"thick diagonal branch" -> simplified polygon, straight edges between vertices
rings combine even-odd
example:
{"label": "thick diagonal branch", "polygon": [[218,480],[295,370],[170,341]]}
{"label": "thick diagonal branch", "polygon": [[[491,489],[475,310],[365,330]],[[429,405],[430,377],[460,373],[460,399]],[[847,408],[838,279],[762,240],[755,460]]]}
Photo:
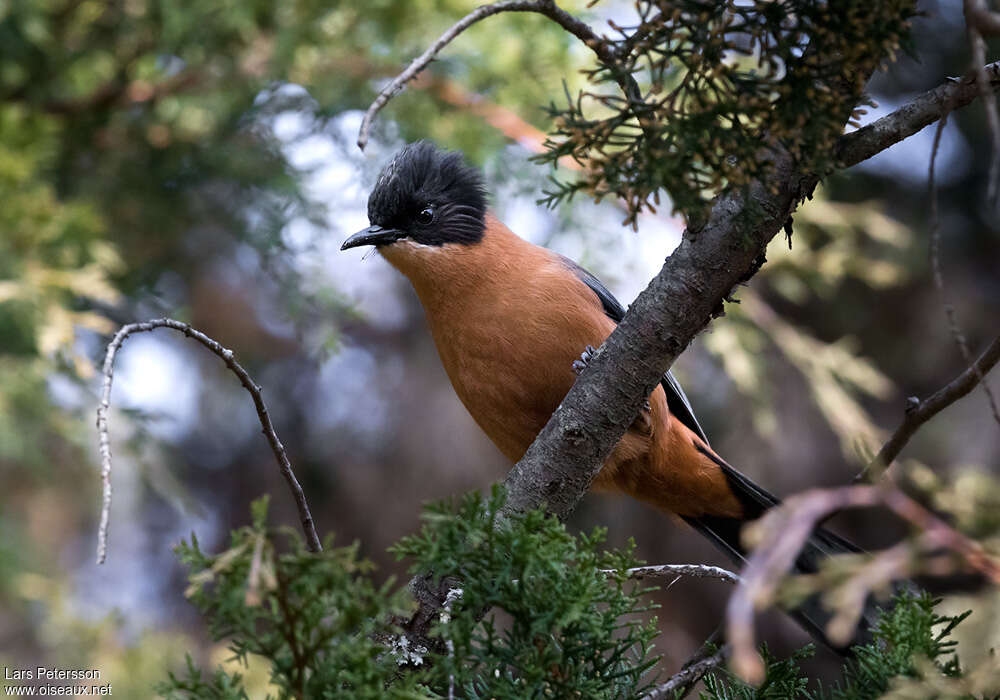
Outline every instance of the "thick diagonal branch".
{"label": "thick diagonal branch", "polygon": [[526,511],[543,505],[551,512],[563,518],[574,508],[610,452],[675,359],[720,310],[735,286],[750,277],[762,262],[764,247],[781,229],[799,201],[810,190],[817,180],[796,170],[788,153],[776,150],[765,177],[742,191],[726,192],[716,199],[707,223],[701,230],[687,230],[680,245],[666,260],[660,272],[634,302],[625,317],[590,362],[560,406],[506,480],[509,510]]}
{"label": "thick diagonal branch", "polygon": [[[510,510],[526,510],[543,505],[561,517],[574,508],[607,455],[674,360],[717,313],[735,285],[747,279],[759,268],[766,245],[785,223],[802,197],[810,193],[818,176],[798,170],[787,153],[775,147],[766,176],[744,191],[725,192],[716,198],[707,224],[701,230],[687,230],[681,243],[593,359],[531,447],[507,478]],[[840,140],[839,157],[844,167],[869,157],[919,130],[942,115],[950,100],[953,108],[971,102],[979,92],[974,82],[948,81],[885,118]],[[1000,86],[1000,63],[989,66]]]}
{"label": "thick diagonal branch", "polygon": [[203,333],[182,322],[172,319],[163,318],[124,325],[108,345],[103,366],[103,380],[101,400],[97,410],[97,424],[102,471],[103,490],[101,515],[98,535],[97,564],[103,564],[106,558],[108,529],[112,494],[111,483],[111,457],[108,418],[115,356],[127,337],[135,333],[152,331],[157,328],[172,328],[195,340],[221,358],[252,397],[263,431],[278,462],[279,468],[294,497],[309,550],[317,552],[322,549],[304,493],[293,471],[285,450],[274,429],[261,393],[261,387],[254,383],[249,374],[235,359],[233,352]]}

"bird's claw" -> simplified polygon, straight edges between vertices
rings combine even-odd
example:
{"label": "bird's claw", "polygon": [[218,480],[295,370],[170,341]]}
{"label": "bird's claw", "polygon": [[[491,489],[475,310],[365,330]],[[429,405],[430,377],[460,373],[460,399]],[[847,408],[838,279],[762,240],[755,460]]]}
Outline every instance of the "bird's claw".
{"label": "bird's claw", "polygon": [[572,363],[572,367],[576,374],[579,376],[588,365],[590,361],[596,353],[596,349],[592,345],[587,345],[581,354],[580,359],[576,360]]}
{"label": "bird's claw", "polygon": [[[572,367],[576,374],[580,375],[587,366],[596,353],[596,349],[592,345],[587,345],[581,354],[580,358],[572,363]],[[642,410],[648,413],[651,411],[651,406],[648,399],[643,402]]]}

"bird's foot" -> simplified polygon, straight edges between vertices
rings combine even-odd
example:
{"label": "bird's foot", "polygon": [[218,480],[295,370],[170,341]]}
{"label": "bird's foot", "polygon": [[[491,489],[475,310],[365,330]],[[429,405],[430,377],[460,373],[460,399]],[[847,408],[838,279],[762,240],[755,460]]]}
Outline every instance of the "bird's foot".
{"label": "bird's foot", "polygon": [[587,345],[581,354],[580,358],[572,363],[572,367],[576,374],[579,376],[588,365],[590,361],[596,353],[596,349],[592,345]]}
{"label": "bird's foot", "polygon": [[[588,365],[590,361],[596,353],[596,349],[592,345],[587,345],[581,354],[580,358],[572,363],[572,367],[576,374],[579,376]],[[651,406],[648,399],[643,402],[643,411],[647,413],[651,412]]]}

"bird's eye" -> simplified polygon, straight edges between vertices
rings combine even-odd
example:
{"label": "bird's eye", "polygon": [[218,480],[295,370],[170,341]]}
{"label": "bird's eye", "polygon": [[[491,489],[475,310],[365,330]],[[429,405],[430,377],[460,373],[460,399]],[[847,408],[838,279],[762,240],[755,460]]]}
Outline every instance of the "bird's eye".
{"label": "bird's eye", "polygon": [[429,224],[433,221],[434,217],[434,209],[431,207],[426,207],[417,215],[416,220],[419,224],[425,225]]}

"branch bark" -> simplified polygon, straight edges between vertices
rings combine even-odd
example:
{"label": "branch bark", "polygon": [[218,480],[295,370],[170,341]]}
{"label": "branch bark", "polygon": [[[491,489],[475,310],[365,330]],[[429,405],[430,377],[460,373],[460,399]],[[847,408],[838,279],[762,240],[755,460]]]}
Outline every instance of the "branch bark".
{"label": "branch bark", "polygon": [[151,331],[157,328],[168,328],[182,332],[186,336],[195,340],[222,359],[252,397],[264,433],[277,460],[280,469],[294,497],[309,551],[318,552],[322,549],[304,493],[293,471],[284,448],[273,427],[261,393],[261,387],[255,384],[244,368],[235,360],[234,353],[213,339],[187,324],[173,319],[163,318],[129,324],[119,330],[107,347],[103,368],[102,396],[97,411],[97,424],[102,471],[102,507],[98,534],[97,563],[102,565],[106,558],[109,521],[112,496],[111,479],[111,455],[108,422],[115,356],[126,339],[132,334]]}
{"label": "branch bark", "polygon": [[506,479],[509,511],[528,511],[541,506],[560,517],[565,517],[582,497],[607,456],[638,413],[644,401],[687,345],[722,309],[722,303],[736,285],[748,279],[762,263],[765,246],[779,232],[800,199],[810,192],[817,178],[797,171],[788,153],[775,148],[767,178],[750,185],[746,194],[741,191],[724,193],[716,199],[705,227],[686,230],[681,244],[665,262],[661,270],[631,306],[625,318],[591,360],[551,419]]}
{"label": "branch bark", "polygon": [[903,421],[871,462],[854,480],[857,481],[877,479],[898,455],[921,426],[950,405],[971,392],[978,384],[1000,360],[1000,335],[992,342],[974,363],[954,379],[922,402],[914,397],[908,399]]}

